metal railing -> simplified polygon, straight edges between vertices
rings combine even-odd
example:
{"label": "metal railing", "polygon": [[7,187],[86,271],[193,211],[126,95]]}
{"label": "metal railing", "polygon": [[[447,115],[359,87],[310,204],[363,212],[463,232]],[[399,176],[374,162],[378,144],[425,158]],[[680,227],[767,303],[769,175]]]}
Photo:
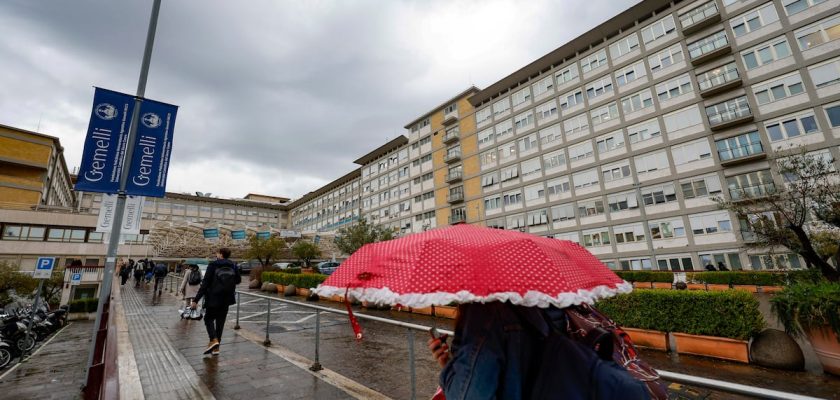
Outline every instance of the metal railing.
{"label": "metal railing", "polygon": [[[729,382],[661,370],[657,370],[662,379],[671,382],[721,391],[728,393],[752,396],[769,399],[790,400],[818,400],[818,398]],[[324,369],[320,362],[320,312],[348,315],[348,311],[252,293],[237,291],[236,318],[234,329],[239,330],[241,296],[244,295],[267,300],[265,339],[263,343],[266,347],[271,345],[269,330],[271,318],[271,302],[277,302],[315,310],[315,360],[309,370],[318,371]],[[410,373],[410,391],[412,400],[416,399],[416,374],[414,344],[414,331],[428,332],[432,327],[359,313],[354,313],[355,318],[384,323],[388,325],[405,328],[407,333],[408,358]],[[437,329],[440,333],[454,336],[454,332],[442,329]]]}

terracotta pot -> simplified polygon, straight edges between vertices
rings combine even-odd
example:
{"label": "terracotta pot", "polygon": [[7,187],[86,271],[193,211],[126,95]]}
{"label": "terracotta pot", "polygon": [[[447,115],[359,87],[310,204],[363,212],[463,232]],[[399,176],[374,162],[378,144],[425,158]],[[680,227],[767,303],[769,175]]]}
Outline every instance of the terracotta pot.
{"label": "terracotta pot", "polygon": [[706,285],[704,284],[690,283],[688,284],[687,285],[687,289],[690,290],[706,290]]}
{"label": "terracotta pot", "polygon": [[755,285],[735,285],[734,284],[733,289],[747,291],[751,293],[757,293],[757,286]]}
{"label": "terracotta pot", "polygon": [[740,362],[745,363],[749,363],[749,341],[709,336],[685,334],[686,333],[670,333],[676,339],[676,351],[680,353],[698,355]]}
{"label": "terracotta pot", "polygon": [[314,270],[311,268],[302,268],[301,271],[301,273],[306,274],[314,274]]}
{"label": "terracotta pot", "polygon": [[276,284],[277,292],[282,295],[283,294],[285,289],[285,285]]}
{"label": "terracotta pot", "polygon": [[425,307],[423,308],[411,308],[411,312],[417,314],[423,315],[427,315],[431,316],[432,314],[432,307]]}
{"label": "terracotta pot", "polygon": [[451,319],[455,319],[457,316],[457,307],[447,306],[434,306],[434,313],[436,317],[446,318]]}
{"label": "terracotta pot", "polygon": [[780,292],[784,288],[781,286],[760,286],[760,291],[764,293],[776,293]]}
{"label": "terracotta pot", "polygon": [[637,289],[648,289],[653,288],[653,287],[651,282],[633,282],[633,287]]}
{"label": "terracotta pot", "polygon": [[652,282],[652,287],[656,289],[671,289],[673,285],[671,284],[673,283],[661,282]]}
{"label": "terracotta pot", "polygon": [[307,297],[308,297],[310,293],[310,289],[302,288],[297,288],[296,292],[298,296]]}
{"label": "terracotta pot", "polygon": [[811,328],[806,333],[815,352],[822,365],[825,372],[835,375],[840,375],[840,339],[830,326],[826,325],[818,328]]}
{"label": "terracotta pot", "polygon": [[713,291],[722,291],[729,290],[730,288],[728,284],[707,284],[708,290]]}
{"label": "terracotta pot", "polygon": [[654,330],[650,330],[633,328],[622,328],[626,332],[627,332],[634,344],[641,347],[646,347],[665,351],[669,350],[669,343],[667,333]]}
{"label": "terracotta pot", "polygon": [[332,295],[329,300],[342,303],[344,302],[344,298],[342,296],[336,295]]}

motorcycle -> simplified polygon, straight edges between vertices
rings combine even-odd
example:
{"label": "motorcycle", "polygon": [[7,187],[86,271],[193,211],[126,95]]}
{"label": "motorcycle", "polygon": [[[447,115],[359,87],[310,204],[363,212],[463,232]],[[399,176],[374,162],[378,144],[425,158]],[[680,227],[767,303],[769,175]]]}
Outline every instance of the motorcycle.
{"label": "motorcycle", "polygon": [[0,369],[4,368],[9,365],[14,357],[14,353],[11,345],[2,340],[2,337],[0,337]]}
{"label": "motorcycle", "polygon": [[25,352],[29,352],[34,348],[36,341],[36,336],[32,333],[26,334],[27,326],[18,315],[13,315],[2,321],[2,326],[0,326],[0,334],[8,340],[16,351]]}

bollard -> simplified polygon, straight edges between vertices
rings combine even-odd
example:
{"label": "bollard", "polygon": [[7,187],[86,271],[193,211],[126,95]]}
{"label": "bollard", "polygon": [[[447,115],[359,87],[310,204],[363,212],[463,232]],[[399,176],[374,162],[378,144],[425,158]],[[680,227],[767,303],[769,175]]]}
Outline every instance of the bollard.
{"label": "bollard", "polygon": [[411,393],[410,400],[416,400],[416,375],[415,366],[414,331],[409,328],[407,330],[408,332],[409,362],[411,382]]}
{"label": "bollard", "polygon": [[315,360],[313,364],[309,369],[314,372],[319,371],[323,369],[322,365],[320,364],[319,355],[319,350],[320,328],[320,310],[316,309],[315,336]]}
{"label": "bollard", "polygon": [[241,295],[238,291],[236,294],[237,298],[236,311],[236,320],[234,328],[234,330],[239,330],[240,328],[239,319],[240,315],[240,311]]}
{"label": "bollard", "polygon": [[271,342],[269,336],[270,319],[271,311],[271,300],[269,297],[267,300],[268,310],[267,308],[266,319],[265,339],[263,343],[264,345],[265,346],[270,346]]}

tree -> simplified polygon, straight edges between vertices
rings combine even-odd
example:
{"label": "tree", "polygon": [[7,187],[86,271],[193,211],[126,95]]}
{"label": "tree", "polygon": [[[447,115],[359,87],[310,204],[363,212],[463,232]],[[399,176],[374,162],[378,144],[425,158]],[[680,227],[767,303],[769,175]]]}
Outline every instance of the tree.
{"label": "tree", "polygon": [[24,296],[30,296],[37,287],[38,281],[27,274],[20,273],[15,265],[9,264],[5,262],[0,262],[0,306],[4,306],[13,301],[14,299],[13,295]]}
{"label": "tree", "polygon": [[311,259],[317,258],[321,256],[321,252],[318,246],[311,242],[301,240],[296,243],[291,249],[291,250],[294,255],[305,263],[306,267],[309,267],[309,263]]}
{"label": "tree", "polygon": [[339,230],[335,238],[335,243],[339,250],[346,254],[350,255],[366,244],[393,239],[393,232],[378,225],[374,226],[367,223],[366,219],[360,219],[358,223],[353,225],[344,227]]}
{"label": "tree", "polygon": [[262,272],[268,268],[272,263],[272,261],[278,259],[285,250],[285,243],[283,239],[275,236],[272,236],[267,239],[260,238],[256,235],[253,235],[248,238],[248,247],[244,255],[248,260],[255,259],[259,261],[262,267],[252,269],[249,275],[250,280],[261,282]]}
{"label": "tree", "polygon": [[745,226],[747,232],[754,240],[749,246],[766,248],[783,247],[802,256],[808,268],[818,269],[826,279],[833,281],[840,279],[839,271],[827,261],[831,256],[826,256],[825,251],[834,251],[834,259],[840,259],[840,246],[825,245],[825,241],[836,237],[836,230],[840,228],[840,174],[836,171],[833,161],[819,156],[800,152],[781,153],[774,161],[785,183],[780,187],[767,183],[761,186],[762,190],[756,190],[755,186],[732,190],[734,200],[714,199],[720,207],[734,212]]}
{"label": "tree", "polygon": [[55,269],[49,279],[47,279],[44,283],[41,294],[43,302],[52,306],[57,305],[60,301],[60,295],[63,289],[64,283],[65,270],[63,269]]}

